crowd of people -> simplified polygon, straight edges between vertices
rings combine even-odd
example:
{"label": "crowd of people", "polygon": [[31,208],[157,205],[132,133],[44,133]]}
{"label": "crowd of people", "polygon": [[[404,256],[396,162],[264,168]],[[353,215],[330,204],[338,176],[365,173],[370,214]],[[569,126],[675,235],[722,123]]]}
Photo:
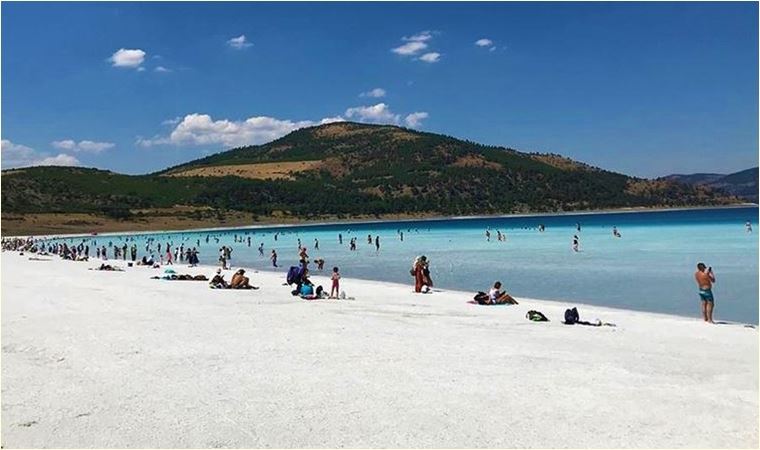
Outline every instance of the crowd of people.
{"label": "crowd of people", "polygon": [[[155,268],[182,263],[195,268],[200,262],[198,249],[203,243],[212,245],[219,244],[225,233],[207,233],[203,240],[194,233],[177,233],[169,235],[117,236],[92,236],[64,238],[3,238],[0,242],[3,250],[32,253],[37,255],[58,256],[62,259],[74,261],[88,261],[91,257],[105,262],[94,270],[119,271],[121,269],[110,261],[128,261],[130,265],[145,266]],[[287,284],[295,287],[292,293],[306,299],[346,297],[340,289],[341,274],[338,267],[333,267],[329,275],[331,287],[328,295],[322,286],[315,286],[310,277],[310,263],[314,264],[319,272],[324,271],[325,259],[319,256],[312,261],[307,248],[298,236],[297,241],[298,266],[290,266],[287,277]],[[233,247],[227,244],[219,246],[218,259],[220,267],[210,283],[212,288],[239,289],[259,289],[252,285],[244,269],[238,268],[228,283],[221,270],[232,270]],[[713,323],[714,299],[712,287],[716,279],[712,269],[700,262],[694,275],[697,283],[704,321]],[[434,285],[431,274],[430,260],[424,254],[414,258],[410,271],[415,293],[431,293]],[[518,304],[516,300],[503,289],[501,281],[496,281],[487,293],[481,291],[476,298],[478,303],[491,305]],[[256,232],[245,231],[233,235],[233,242],[251,247]],[[575,226],[571,248],[575,252],[580,251],[580,235],[582,228],[579,221]],[[381,252],[380,236],[369,233],[366,237],[366,244],[374,247],[374,252]],[[357,238],[354,231],[349,229],[348,251],[357,252]],[[273,268],[279,268],[277,251],[273,247],[269,257]],[[507,242],[507,234],[496,228],[494,235],[497,242]],[[612,226],[612,234],[615,239],[623,237],[617,226]],[[265,255],[265,245],[263,241],[258,246],[258,254],[262,259]],[[344,235],[341,231],[336,235],[339,246],[344,246]],[[277,231],[272,235],[275,242],[283,234],[292,233],[288,231]],[[398,229],[395,234],[400,242],[404,242],[404,230]],[[313,248],[315,252],[320,252],[320,240],[314,237]],[[136,238],[144,240],[144,251],[142,257]],[[486,240],[490,242],[493,235],[490,227],[485,230]],[[745,226],[746,233],[752,233],[751,221],[746,221]],[[542,233],[547,229],[546,224],[539,224],[535,229]],[[407,232],[420,232],[409,228]]]}

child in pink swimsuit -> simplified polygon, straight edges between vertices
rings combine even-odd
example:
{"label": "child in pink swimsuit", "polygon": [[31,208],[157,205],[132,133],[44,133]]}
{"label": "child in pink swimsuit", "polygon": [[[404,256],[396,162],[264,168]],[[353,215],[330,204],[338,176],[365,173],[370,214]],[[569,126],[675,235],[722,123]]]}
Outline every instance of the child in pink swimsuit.
{"label": "child in pink swimsuit", "polygon": [[331,278],[332,282],[332,286],[330,296],[330,298],[338,298],[339,292],[339,282],[340,278],[339,269],[338,267],[333,267],[333,272]]}

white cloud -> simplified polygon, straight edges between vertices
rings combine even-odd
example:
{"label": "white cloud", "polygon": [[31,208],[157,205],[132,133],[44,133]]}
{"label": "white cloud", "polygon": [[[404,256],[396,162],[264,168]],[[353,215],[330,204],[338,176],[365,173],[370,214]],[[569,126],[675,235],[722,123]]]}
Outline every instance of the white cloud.
{"label": "white cloud", "polygon": [[429,40],[432,39],[432,33],[429,31],[423,31],[415,35],[408,37],[402,37],[402,40],[407,41],[409,41],[424,42]]}
{"label": "white cloud", "polygon": [[156,72],[167,73],[172,71],[163,66],[158,66],[153,70]]}
{"label": "white cloud", "polygon": [[[272,141],[300,128],[345,121],[346,118],[360,122],[398,125],[401,121],[401,116],[392,112],[386,103],[348,108],[345,112],[345,118],[341,115],[324,118],[318,121],[306,120],[296,121],[263,116],[250,117],[244,120],[214,119],[208,114],[192,113],[183,117],[163,121],[162,125],[172,125],[172,131],[167,135],[157,135],[151,138],[137,137],[136,144],[142,147],[150,147],[164,145],[182,146],[187,145],[219,145],[229,148],[260,144]],[[411,127],[420,126],[422,120],[429,116],[424,112],[414,112],[405,117],[404,122]]]}
{"label": "white cloud", "polygon": [[19,144],[15,144],[9,140],[2,139],[1,144],[2,166],[5,168],[37,166],[49,166],[53,165],[60,166],[76,166],[81,163],[73,156],[61,153],[55,156],[37,152],[32,148]]}
{"label": "white cloud", "polygon": [[100,153],[105,150],[112,148],[116,145],[108,142],[98,142],[87,140],[83,140],[77,143],[76,141],[67,138],[66,140],[54,141],[50,144],[55,148],[61,150],[73,151],[77,152]]}
{"label": "white cloud", "polygon": [[140,66],[143,62],[146,54],[146,52],[140,49],[126,49],[122,48],[117,51],[108,59],[114,67],[135,68],[140,68]]}
{"label": "white cloud", "polygon": [[394,53],[405,56],[414,55],[427,48],[429,46],[425,43],[420,41],[412,41],[392,49]]}
{"label": "white cloud", "polygon": [[407,126],[414,128],[421,125],[423,120],[429,117],[429,114],[426,112],[415,112],[406,116],[404,120]]}
{"label": "white cloud", "polygon": [[63,150],[74,150],[74,149],[77,145],[76,141],[70,140],[62,140],[60,141],[55,141],[51,142],[51,145],[55,148]]}
{"label": "white cloud", "polygon": [[392,52],[404,56],[414,56],[421,55],[418,60],[430,63],[438,62],[440,58],[441,54],[435,51],[425,52],[429,47],[429,45],[433,38],[433,33],[429,31],[424,31],[408,37],[406,36],[402,37],[402,39],[405,43],[391,50]]}
{"label": "white cloud", "polygon": [[441,54],[436,52],[431,52],[427,53],[423,54],[425,55],[420,56],[419,60],[429,63],[434,63],[439,61]]}
{"label": "white cloud", "polygon": [[324,118],[319,121],[300,121],[282,120],[265,116],[251,117],[242,121],[237,121],[225,119],[214,120],[210,115],[194,113],[187,115],[179,121],[168,136],[156,136],[152,138],[137,138],[137,145],[148,147],[159,145],[222,145],[226,147],[236,147],[266,143],[283,136],[299,128],[335,122],[344,121],[341,116]]}
{"label": "white cloud", "polygon": [[365,97],[380,98],[385,96],[386,95],[386,91],[384,89],[380,88],[375,88],[371,90],[360,94],[360,97]]}
{"label": "white cloud", "polygon": [[492,40],[485,38],[481,38],[475,42],[475,45],[482,47],[491,47],[495,44]]}
{"label": "white cloud", "polygon": [[237,37],[232,38],[227,41],[227,44],[231,47],[240,50],[247,48],[252,46],[253,44],[247,41],[246,37],[244,34]]}
{"label": "white cloud", "polygon": [[380,103],[370,106],[361,106],[349,108],[346,110],[345,114],[347,118],[357,120],[361,122],[372,123],[383,123],[398,124],[400,119],[399,115],[392,113],[388,105],[384,103]]}

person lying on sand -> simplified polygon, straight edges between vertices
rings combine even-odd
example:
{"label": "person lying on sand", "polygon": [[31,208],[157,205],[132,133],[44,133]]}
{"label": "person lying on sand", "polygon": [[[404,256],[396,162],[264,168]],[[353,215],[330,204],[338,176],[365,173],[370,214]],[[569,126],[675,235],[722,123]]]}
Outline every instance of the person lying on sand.
{"label": "person lying on sand", "polygon": [[500,291],[502,285],[500,281],[497,281],[489,292],[489,300],[490,304],[513,304],[517,305],[518,303],[516,300],[504,291]]}
{"label": "person lying on sand", "polygon": [[150,279],[174,280],[191,281],[208,281],[208,278],[204,275],[195,275],[195,276],[188,274],[182,274],[168,273],[161,276],[154,276]]}
{"label": "person lying on sand", "polygon": [[102,264],[97,268],[92,268],[89,270],[108,271],[123,271],[125,270],[117,266],[113,266],[106,264]]}

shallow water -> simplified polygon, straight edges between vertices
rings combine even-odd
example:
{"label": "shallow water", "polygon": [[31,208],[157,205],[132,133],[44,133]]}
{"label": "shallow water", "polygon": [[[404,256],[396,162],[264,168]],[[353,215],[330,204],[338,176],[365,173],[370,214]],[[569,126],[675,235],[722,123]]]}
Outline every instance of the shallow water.
{"label": "shallow water", "polygon": [[[127,235],[137,243],[140,257],[145,253],[145,240],[151,236],[158,242],[196,246],[200,239],[200,259],[202,264],[217,264],[219,246],[233,246],[232,265],[272,270],[269,255],[273,248],[278,252],[280,272],[297,263],[297,238],[308,248],[311,259],[325,258],[325,276],[333,266],[339,266],[342,276],[405,283],[411,283],[409,268],[416,255],[425,254],[431,262],[431,273],[437,287],[470,291],[487,290],[495,280],[501,280],[511,295],[591,304],[698,317],[700,304],[693,275],[698,261],[713,267],[717,280],[713,290],[716,300],[716,319],[758,323],[758,207],[542,216],[516,216],[501,218],[454,219],[426,221],[259,228],[176,233],[94,236],[98,244],[121,243]],[[367,234],[380,235],[380,251],[367,242]],[[580,252],[572,251],[572,238],[576,233],[580,239]],[[350,237],[357,237],[357,252],[348,251]],[[496,229],[506,233],[506,242],[496,241]],[[747,234],[744,223],[750,219],[754,231]],[[617,226],[622,238],[612,237],[612,226]],[[492,233],[491,242],[486,241],[485,230],[490,227]],[[257,247],[263,241],[265,249],[264,256],[260,256]],[[547,227],[543,233],[536,228],[541,222]],[[236,235],[245,239],[245,243],[233,242]],[[350,284],[341,287],[354,296]],[[343,234],[343,245],[338,244],[338,233]],[[319,250],[314,249],[314,239],[319,239]],[[404,241],[400,240],[398,230],[404,231]],[[79,242],[82,238],[72,238],[66,242]],[[576,223],[581,223],[581,232],[576,231]]]}

